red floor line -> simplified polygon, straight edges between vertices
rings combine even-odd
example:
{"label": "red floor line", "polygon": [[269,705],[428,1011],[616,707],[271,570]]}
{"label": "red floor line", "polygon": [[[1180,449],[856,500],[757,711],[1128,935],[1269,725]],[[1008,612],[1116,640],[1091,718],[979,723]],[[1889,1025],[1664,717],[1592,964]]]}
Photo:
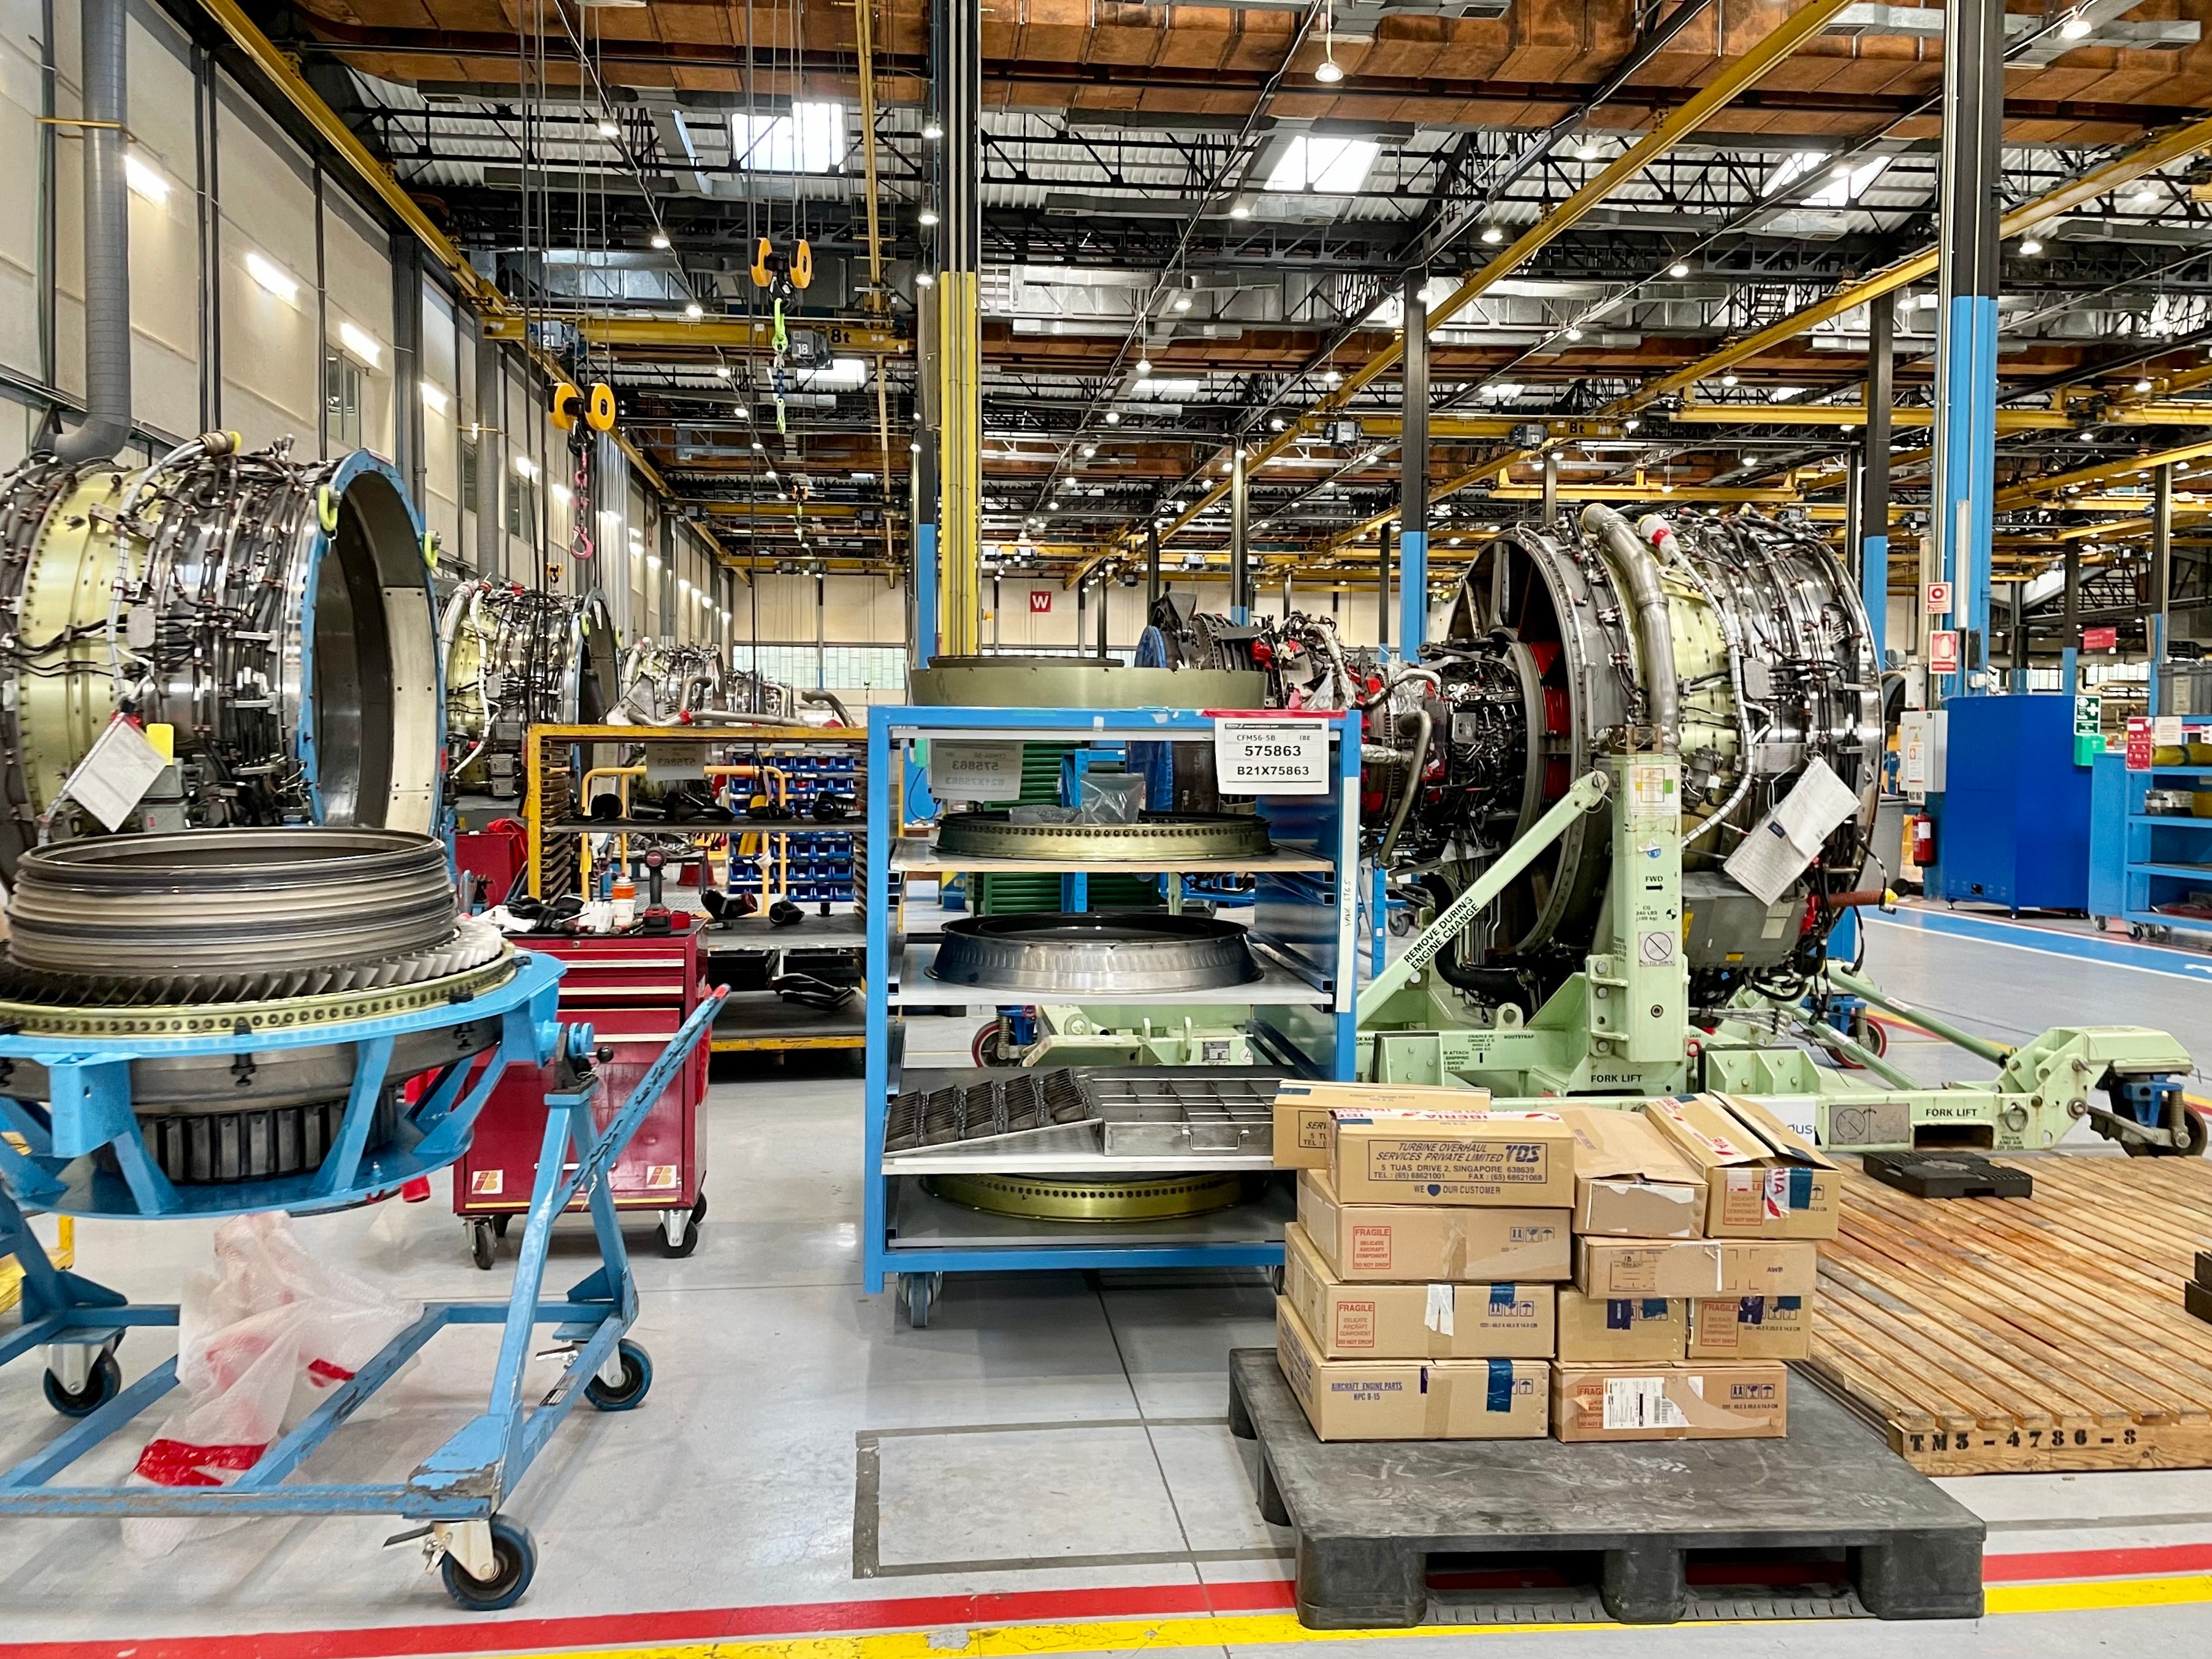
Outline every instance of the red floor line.
{"label": "red floor line", "polygon": [[[1257,1580],[825,1601],[726,1608],[214,1637],[0,1644],[0,1659],[392,1659],[613,1645],[645,1646],[735,1638],[1166,1615],[1289,1611],[1293,1602],[1289,1580]],[[2212,1542],[2159,1547],[1991,1555],[1984,1559],[1985,1583],[2015,1583],[2212,1571]]]}

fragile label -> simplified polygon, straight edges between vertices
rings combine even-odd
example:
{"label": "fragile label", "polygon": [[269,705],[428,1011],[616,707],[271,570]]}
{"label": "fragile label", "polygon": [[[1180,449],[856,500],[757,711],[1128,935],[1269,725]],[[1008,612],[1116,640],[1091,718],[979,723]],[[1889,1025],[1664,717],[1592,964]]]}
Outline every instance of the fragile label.
{"label": "fragile label", "polygon": [[1280,721],[1223,720],[1214,723],[1214,747],[1219,791],[1231,795],[1318,795],[1328,793],[1329,726],[1322,720]]}
{"label": "fragile label", "polygon": [[1358,1268],[1369,1271],[1387,1270],[1393,1266],[1392,1230],[1389,1226],[1370,1225],[1354,1225],[1352,1229],[1351,1261]]}
{"label": "fragile label", "polygon": [[1605,1382],[1601,1411],[1602,1426],[1607,1430],[1674,1429],[1688,1426],[1688,1419],[1678,1406],[1666,1396],[1664,1376],[1607,1378]]}
{"label": "fragile label", "polygon": [[1343,1301],[1337,1304],[1334,1340],[1336,1347],[1370,1349],[1376,1345],[1376,1304],[1372,1301]]}

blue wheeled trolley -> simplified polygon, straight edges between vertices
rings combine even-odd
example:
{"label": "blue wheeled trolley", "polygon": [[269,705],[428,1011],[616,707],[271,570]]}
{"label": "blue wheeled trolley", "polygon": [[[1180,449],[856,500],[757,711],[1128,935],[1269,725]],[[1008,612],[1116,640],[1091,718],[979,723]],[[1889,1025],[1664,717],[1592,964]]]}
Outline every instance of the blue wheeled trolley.
{"label": "blue wheeled trolley", "polygon": [[[2123,853],[2116,914],[2127,924],[2130,938],[2168,940],[2177,933],[2203,937],[2212,934],[2212,907],[2203,896],[2212,891],[2212,814],[2148,810],[2149,791],[2186,792],[2199,802],[2212,790],[2212,765],[2186,758],[2169,764],[2158,764],[2154,752],[2148,769],[2122,770],[2120,797],[2124,808],[2118,842]],[[2185,757],[2212,741],[2212,714],[2180,715]]]}
{"label": "blue wheeled trolley", "polygon": [[[22,1324],[0,1343],[0,1365],[46,1349],[47,1401],[76,1424],[0,1475],[0,1516],[149,1516],[392,1514],[421,1523],[454,1601],[474,1610],[505,1608],[523,1595],[536,1567],[530,1533],[497,1511],[580,1395],[601,1410],[630,1410],[646,1397],[651,1364],[628,1337],[638,1298],[606,1178],[609,1168],[714,1018],[720,994],[699,1005],[604,1128],[597,1126],[591,1030],[555,1021],[558,961],[520,952],[509,975],[374,1018],[298,1020],[271,1006],[263,1024],[241,1012],[236,1030],[191,1035],[0,1036],[0,1073],[20,1088],[40,1078],[35,1098],[0,1096],[0,1121],[21,1145],[0,1138],[0,1253],[14,1253],[23,1269]],[[507,1067],[548,1067],[544,1139],[511,1296],[506,1302],[435,1302],[228,1486],[59,1486],[58,1477],[178,1386],[174,1358],[125,1387],[113,1352],[130,1328],[178,1325],[175,1304],[142,1304],[52,1263],[25,1218],[31,1212],[151,1219],[276,1210],[305,1214],[358,1206],[452,1163],[467,1148],[474,1118]],[[133,1063],[216,1055],[241,1068],[306,1048],[349,1050],[353,1080],[339,1123],[315,1167],[272,1179],[210,1186],[173,1183],[150,1154],[131,1103]],[[487,1407],[404,1480],[384,1484],[321,1484],[289,1479],[314,1450],[440,1330],[453,1325],[501,1325],[503,1334]],[[498,1037],[432,1071],[427,1091],[374,1140],[372,1133],[390,1109],[395,1047],[491,1021]],[[561,1299],[539,1300],[552,1224],[580,1191],[586,1195],[600,1251],[599,1266]],[[535,1328],[548,1323],[571,1354],[562,1385],[534,1407],[521,1394]]]}
{"label": "blue wheeled trolley", "polygon": [[[976,870],[974,857],[939,857],[928,838],[898,836],[889,791],[869,792],[864,906],[867,926],[864,1276],[872,1294],[897,1274],[909,1321],[924,1325],[943,1273],[1106,1268],[1276,1267],[1283,1261],[1280,1202],[1249,1202],[1188,1222],[1018,1222],[963,1207],[932,1194],[927,1177],[961,1172],[959,1148],[886,1156],[888,1115],[906,1073],[901,1007],[976,1000],[927,976],[934,941],[902,933],[890,895],[899,878]],[[1319,795],[1259,797],[1274,851],[1235,861],[1182,860],[1180,866],[1020,860],[1021,868],[1042,872],[1249,876],[1254,885],[1247,938],[1264,972],[1255,984],[1143,997],[1146,1013],[1240,1024],[1282,1072],[1347,1080],[1353,1075],[1358,971],[1359,726],[1357,713],[1310,717],[1328,730],[1327,788]],[[868,778],[901,777],[926,742],[1017,740],[1116,750],[1130,743],[1212,743],[1216,718],[1190,710],[877,706],[870,711]],[[1080,1153],[978,1157],[974,1170],[1027,1176],[1240,1170],[1265,1183],[1270,1150],[1191,1163]],[[1009,988],[988,994],[992,1003],[1066,1002],[1067,994]]]}

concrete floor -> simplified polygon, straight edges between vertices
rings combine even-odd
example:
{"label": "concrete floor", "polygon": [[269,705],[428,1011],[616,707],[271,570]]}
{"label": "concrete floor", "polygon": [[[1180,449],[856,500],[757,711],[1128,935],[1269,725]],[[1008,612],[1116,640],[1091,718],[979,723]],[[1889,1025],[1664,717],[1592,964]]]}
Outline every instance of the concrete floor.
{"label": "concrete floor", "polygon": [[[256,1522],[149,1562],[125,1552],[114,1521],[0,1522],[0,1659],[118,1653],[309,1655],[621,1646],[640,1656],[708,1637],[814,1628],[953,1626],[900,1652],[977,1650],[967,1627],[988,1621],[1052,1625],[993,1648],[1061,1652],[1182,1646],[1257,1653],[1291,1639],[1273,1585],[1289,1576],[1288,1536],[1258,1520],[1244,1448],[1223,1426],[1226,1350],[1271,1341],[1271,1299],[1257,1277],[1011,1276],[948,1280],[933,1327],[915,1332],[859,1285],[859,1083],[840,1060],[738,1070],[714,1088],[709,1218],[693,1258],[662,1261],[642,1228],[634,1235],[656,1382],[647,1407],[631,1415],[575,1414],[508,1507],[537,1533],[542,1571],[509,1631],[456,1613],[386,1519]],[[2179,1574],[2171,1582],[2007,1594],[2069,1610],[2007,1613],[1970,1626],[1771,1625],[1607,1632],[1603,1650],[1731,1658],[1769,1655],[2203,1655],[2211,1643],[2212,1473],[1986,1478],[1947,1483],[1990,1522],[1990,1552],[2018,1579]],[[2202,1053],[2209,999],[2190,979],[1875,922],[1867,963],[1894,992],[1999,1038],[2075,1020],[2164,1024]],[[450,1334],[339,1435],[313,1469],[342,1479],[401,1473],[478,1409],[491,1336]],[[298,1223],[318,1250],[410,1295],[483,1295],[498,1282],[471,1269],[441,1184],[436,1200]],[[206,1253],[204,1230],[185,1224],[82,1228],[82,1269],[137,1296],[167,1298]],[[54,1432],[32,1364],[0,1371],[0,1464]],[[933,1019],[912,1034],[915,1063],[957,1063],[974,1022]],[[1005,1602],[780,1615],[731,1609],[996,1595]],[[1536,1629],[1481,1636],[1486,1653],[1581,1651],[1594,1637]],[[148,1645],[148,1638],[367,1630],[389,1633],[292,1643]],[[1923,1077],[1973,1074],[1934,1046],[1901,1038],[1892,1053]],[[1180,1613],[1086,1632],[1057,1624],[1111,1611]],[[1465,1633],[1397,1638],[1407,1658],[1462,1648]],[[141,1332],[121,1355],[134,1376],[168,1350]],[[559,1245],[553,1278],[585,1260],[581,1239]],[[87,1469],[119,1476],[140,1439]],[[2081,1559],[2073,1553],[2147,1550],[2156,1555]]]}

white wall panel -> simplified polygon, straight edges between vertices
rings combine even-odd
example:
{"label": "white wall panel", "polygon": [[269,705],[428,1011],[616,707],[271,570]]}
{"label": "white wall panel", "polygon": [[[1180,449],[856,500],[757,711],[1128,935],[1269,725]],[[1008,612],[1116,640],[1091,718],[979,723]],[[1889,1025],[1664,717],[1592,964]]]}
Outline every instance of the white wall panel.
{"label": "white wall panel", "polygon": [[[240,432],[249,448],[290,436],[302,456],[319,453],[321,416],[321,366],[317,324],[315,204],[311,171],[298,153],[227,76],[219,81],[217,130],[223,427]],[[270,260],[297,285],[290,298],[271,291],[248,272],[249,253]]]}
{"label": "white wall panel", "polygon": [[[11,159],[0,171],[0,362],[33,380],[44,377],[39,343],[38,230],[40,203],[39,156],[43,71],[40,61],[40,8],[35,0],[0,0],[0,154]],[[74,74],[62,92],[71,112],[77,107]],[[82,385],[81,359],[76,384]]]}

